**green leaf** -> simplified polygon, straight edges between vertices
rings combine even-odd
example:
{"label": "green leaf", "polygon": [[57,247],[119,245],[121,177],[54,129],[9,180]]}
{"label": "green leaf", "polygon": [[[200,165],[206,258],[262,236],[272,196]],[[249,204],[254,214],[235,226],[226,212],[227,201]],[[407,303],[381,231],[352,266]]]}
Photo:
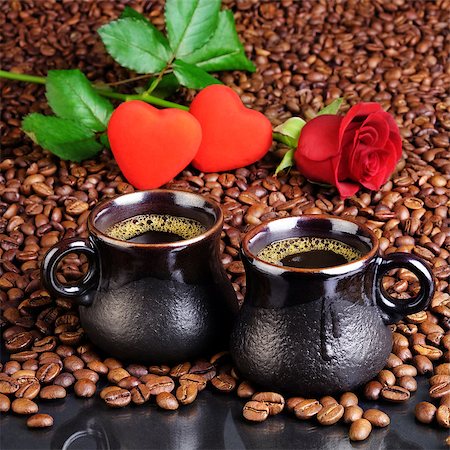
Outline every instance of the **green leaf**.
{"label": "green leaf", "polygon": [[304,120],[298,117],[292,117],[283,123],[274,128],[274,138],[278,141],[283,143],[291,148],[296,148],[297,146],[300,133],[303,127],[306,123]]}
{"label": "green leaf", "polygon": [[110,101],[100,96],[93,88],[88,80],[82,72],[78,70],[52,70],[48,72],[46,83],[46,95],[49,105],[56,114],[62,118],[75,121],[94,131],[102,131],[106,129],[110,116],[113,111],[113,107]]}
{"label": "green leaf", "polygon": [[161,98],[166,98],[174,93],[180,86],[180,84],[174,73],[169,73],[171,74],[164,75],[159,83],[156,88],[152,91],[152,95]]}
{"label": "green leaf", "polygon": [[329,114],[336,115],[339,110],[343,102],[343,97],[342,99],[341,97],[336,99],[330,104],[319,111],[316,116],[325,115],[325,114]]}
{"label": "green leaf", "polygon": [[132,18],[124,18],[110,23],[101,27],[98,31],[104,43],[109,54],[121,65],[142,74],[158,72],[165,68],[171,57],[171,51],[167,40],[150,22],[146,23],[144,21]]}
{"label": "green leaf", "polygon": [[133,18],[139,20],[141,20],[147,23],[151,24],[147,18],[146,18],[140,13],[134,9],[126,5],[120,17],[121,19],[124,18]]}
{"label": "green leaf", "polygon": [[93,131],[80,124],[73,121],[53,116],[46,116],[37,113],[33,113],[25,117],[22,123],[22,128],[29,137],[35,142],[56,155],[62,159],[76,161],[80,161],[94,156],[99,152],[102,147],[95,139],[95,135]]}
{"label": "green leaf", "polygon": [[216,29],[218,22],[218,18],[221,0],[166,0],[165,9],[166,28],[171,47],[176,57],[181,58],[191,53],[204,45],[210,38]]}
{"label": "green leaf", "polygon": [[106,148],[111,149],[108,137],[106,132],[100,135],[100,141],[102,145]]}
{"label": "green leaf", "polygon": [[278,173],[285,170],[289,168],[295,164],[294,157],[295,149],[291,148],[288,152],[287,151],[279,165],[277,167],[274,175],[278,175]]}
{"label": "green leaf", "polygon": [[254,73],[256,69],[253,63],[247,59],[242,45],[237,34],[233,15],[231,11],[227,10],[219,12],[219,22],[214,34],[208,42],[202,47],[191,54],[182,58],[185,62],[196,65],[207,71],[236,70],[246,70]]}
{"label": "green leaf", "polygon": [[202,89],[210,85],[215,84],[222,84],[219,80],[210,75],[204,70],[193,65],[188,64],[183,61],[179,60],[175,60],[173,64],[173,69],[174,73],[180,84],[189,88],[198,89]]}

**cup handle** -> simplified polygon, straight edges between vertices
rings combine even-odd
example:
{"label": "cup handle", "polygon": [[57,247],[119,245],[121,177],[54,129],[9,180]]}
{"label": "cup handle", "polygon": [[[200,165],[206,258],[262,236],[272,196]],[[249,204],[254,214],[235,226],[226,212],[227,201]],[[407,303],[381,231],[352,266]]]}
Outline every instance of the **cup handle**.
{"label": "cup handle", "polygon": [[[41,269],[42,279],[45,287],[53,294],[57,296],[70,297],[77,297],[79,304],[86,306],[92,303],[83,295],[97,284],[98,264],[98,258],[95,249],[89,239],[77,238],[70,238],[62,241],[58,243],[49,250],[44,257]],[[59,263],[67,254],[76,252],[85,254],[88,257],[89,267],[87,272],[82,279],[72,284],[64,284],[59,281],[56,275],[56,271]]]}
{"label": "cup handle", "polygon": [[[394,323],[407,315],[415,313],[425,309],[429,304],[434,292],[434,286],[433,275],[430,269],[422,259],[408,253],[393,253],[384,258],[378,257],[376,261],[377,266],[375,280],[375,294],[378,305],[382,312],[383,319],[387,324]],[[418,279],[421,287],[417,296],[407,300],[399,300],[392,297],[387,294],[382,285],[383,276],[389,271],[398,268],[405,268],[411,271]]]}

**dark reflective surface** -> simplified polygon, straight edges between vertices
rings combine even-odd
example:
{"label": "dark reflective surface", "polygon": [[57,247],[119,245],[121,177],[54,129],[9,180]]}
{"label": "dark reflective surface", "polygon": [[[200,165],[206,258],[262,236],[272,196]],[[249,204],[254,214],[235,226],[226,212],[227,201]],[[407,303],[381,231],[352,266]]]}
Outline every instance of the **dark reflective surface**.
{"label": "dark reflective surface", "polygon": [[313,449],[330,450],[353,449],[375,450],[384,449],[435,449],[446,448],[444,441],[447,435],[445,430],[419,424],[414,419],[413,411],[415,403],[427,399],[427,380],[419,379],[420,390],[404,405],[366,403],[363,407],[379,407],[391,416],[391,425],[385,429],[375,429],[367,441],[352,444],[348,439],[346,425],[340,424],[329,427],[321,427],[312,422],[301,422],[284,413],[261,424],[249,424],[242,419],[241,410],[244,402],[232,395],[221,395],[206,391],[202,393],[195,403],[174,412],[162,411],[151,405],[113,410],[106,407],[99,398],[82,400],[70,396],[64,400],[46,403],[40,402],[40,411],[53,415],[55,420],[53,428],[46,430],[27,430],[25,418],[9,415],[0,418],[0,446],[1,450],[14,449],[64,449],[68,450],[113,449],[181,449],[185,450],[204,449]]}

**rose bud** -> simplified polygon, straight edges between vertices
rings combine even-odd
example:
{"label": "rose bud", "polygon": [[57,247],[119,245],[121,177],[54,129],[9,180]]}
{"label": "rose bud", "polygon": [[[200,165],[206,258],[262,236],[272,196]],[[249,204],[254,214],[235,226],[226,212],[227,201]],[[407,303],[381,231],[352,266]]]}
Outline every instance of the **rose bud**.
{"label": "rose bud", "polygon": [[378,103],[361,103],[352,107],[345,116],[331,115],[322,115],[315,118],[306,123],[301,132],[295,156],[295,161],[300,172],[311,181],[329,184],[336,186],[342,199],[354,195],[359,189],[361,185],[371,190],[379,190],[393,172],[402,153],[402,145],[398,127],[392,116],[383,110]]}

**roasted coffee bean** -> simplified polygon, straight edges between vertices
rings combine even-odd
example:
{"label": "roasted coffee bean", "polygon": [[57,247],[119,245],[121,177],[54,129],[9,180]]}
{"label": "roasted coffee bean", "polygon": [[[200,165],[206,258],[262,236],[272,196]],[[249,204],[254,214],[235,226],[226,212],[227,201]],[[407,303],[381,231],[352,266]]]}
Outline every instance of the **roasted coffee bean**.
{"label": "roasted coffee bean", "polygon": [[88,379],[81,379],[75,382],[74,389],[75,394],[79,397],[84,397],[88,398],[92,397],[95,393],[96,389],[96,384],[91,381]]}
{"label": "roasted coffee bean", "polygon": [[27,370],[21,369],[13,374],[11,377],[19,382],[19,384],[26,380],[30,378],[36,378],[35,375],[36,375],[36,371],[31,370]]}
{"label": "roasted coffee bean", "polygon": [[160,392],[156,397],[156,402],[159,407],[166,410],[174,410],[178,409],[179,405],[177,399],[174,395],[169,392]]}
{"label": "roasted coffee bean", "polygon": [[53,424],[53,417],[47,414],[35,414],[27,418],[27,426],[30,428],[44,428],[51,427]]}
{"label": "roasted coffee bean", "polygon": [[218,390],[222,392],[230,392],[234,390],[236,386],[236,380],[230,375],[223,373],[218,375],[211,379],[211,384]]}
{"label": "roasted coffee bean", "polygon": [[386,368],[391,369],[400,365],[403,364],[403,361],[396,355],[392,353],[391,352],[386,363]]}
{"label": "roasted coffee bean", "polygon": [[413,363],[417,369],[417,371],[420,375],[424,375],[433,372],[433,365],[429,358],[423,355],[415,355],[413,359]]}
{"label": "roasted coffee bean", "polygon": [[404,362],[406,362],[411,360],[413,356],[410,349],[407,347],[401,347],[394,351],[394,353]]}
{"label": "roasted coffee bean", "polygon": [[444,383],[439,383],[434,385],[430,387],[429,392],[430,397],[435,398],[439,398],[450,393],[450,382],[442,382]]}
{"label": "roasted coffee bean", "polygon": [[87,368],[99,374],[104,375],[108,373],[108,367],[103,363],[101,361],[95,360],[96,361],[92,361],[87,364]]}
{"label": "roasted coffee bean", "polygon": [[199,361],[196,363],[190,368],[189,373],[192,374],[202,375],[207,381],[212,380],[216,375],[216,370],[215,366],[210,363],[206,361]]}
{"label": "roasted coffee bean", "polygon": [[398,378],[398,377],[409,376],[413,377],[417,376],[417,370],[414,366],[406,364],[402,364],[402,365],[395,367],[392,371],[393,374]]}
{"label": "roasted coffee bean", "polygon": [[317,414],[317,418],[318,422],[322,425],[332,425],[336,423],[341,419],[344,414],[344,407],[340,404],[334,403],[336,404],[329,404],[321,409]]}
{"label": "roasted coffee bean", "polygon": [[4,373],[10,376],[16,372],[21,369],[21,365],[16,361],[10,361],[6,362],[4,367],[3,370]]}
{"label": "roasted coffee bean", "polygon": [[48,400],[59,399],[65,398],[67,393],[64,387],[57,385],[52,385],[50,386],[46,386],[42,388],[39,394],[40,398]]}
{"label": "roasted coffee bean", "polygon": [[198,391],[197,390],[196,386],[192,383],[187,383],[189,384],[184,384],[179,386],[176,391],[176,397],[179,402],[184,405],[190,404],[191,403],[196,399]]}
{"label": "roasted coffee bean", "polygon": [[338,404],[338,401],[333,397],[329,396],[325,396],[321,398],[320,397],[319,403],[320,401],[321,405],[325,407],[326,406],[332,404]]}
{"label": "roasted coffee bean", "polygon": [[14,400],[11,404],[11,408],[14,413],[23,415],[34,414],[38,412],[38,406],[36,403],[29,399],[25,398],[19,398]]}
{"label": "roasted coffee bean", "polygon": [[252,400],[246,403],[243,408],[243,417],[249,421],[257,422],[261,422],[267,419],[269,415],[269,407],[265,403]]}
{"label": "roasted coffee bean", "polygon": [[356,405],[358,405],[358,398],[354,393],[350,392],[345,392],[340,398],[339,402],[342,406],[346,407]]}
{"label": "roasted coffee bean", "polygon": [[448,406],[444,405],[440,405],[436,412],[436,420],[439,426],[443,427],[444,428],[450,428],[450,409]]}
{"label": "roasted coffee bean", "polygon": [[372,430],[372,424],[366,419],[362,418],[358,419],[351,424],[349,432],[349,436],[350,440],[355,441],[362,441],[366,439],[370,434]]}
{"label": "roasted coffee bean", "polygon": [[145,403],[149,400],[151,395],[150,393],[150,389],[144,384],[140,383],[131,389],[130,394],[131,392],[131,398],[132,402],[139,405]]}
{"label": "roasted coffee bean", "polygon": [[73,372],[73,377],[77,380],[87,379],[93,382],[94,384],[98,382],[99,378],[99,375],[95,372],[89,369],[78,369]]}
{"label": "roasted coffee bean", "polygon": [[253,386],[248,382],[244,381],[239,384],[239,385],[237,389],[237,394],[239,398],[251,398],[255,392],[255,390]]}
{"label": "roasted coffee bean", "polygon": [[42,383],[49,383],[55,379],[59,374],[61,372],[61,368],[57,363],[51,362],[52,363],[47,363],[41,366],[36,373],[36,378]]}
{"label": "roasted coffee bean", "polygon": [[276,415],[280,413],[284,409],[285,401],[283,396],[277,393],[273,392],[259,392],[253,395],[252,400],[266,403],[269,408],[269,415]]}
{"label": "roasted coffee bean", "polygon": [[35,359],[38,357],[38,353],[37,353],[33,351],[25,351],[21,352],[10,355],[11,359],[19,362],[23,362],[31,359]]}
{"label": "roasted coffee bean", "polygon": [[295,407],[302,401],[305,400],[303,397],[290,397],[286,402],[286,409],[290,412],[294,412]]}
{"label": "roasted coffee bean", "polygon": [[83,369],[85,364],[84,363],[82,359],[74,355],[72,355],[64,359],[63,365],[64,369],[68,372],[72,372],[72,373],[80,369]]}
{"label": "roasted coffee bean", "polygon": [[428,402],[419,402],[415,407],[415,416],[418,421],[424,423],[428,424],[432,422],[435,416],[437,409],[434,405]]}
{"label": "roasted coffee bean", "polygon": [[353,422],[363,417],[363,409],[360,407],[356,405],[350,405],[352,406],[345,407],[344,412],[343,418],[344,422],[348,424]]}
{"label": "roasted coffee bean", "polygon": [[41,386],[38,380],[34,377],[30,377],[22,382],[18,390],[14,394],[16,398],[23,398],[34,399],[40,393]]}
{"label": "roasted coffee bean", "polygon": [[15,392],[19,389],[19,383],[14,378],[10,377],[6,377],[4,378],[0,378],[0,393],[3,394],[11,394]]}
{"label": "roasted coffee bean", "polygon": [[428,381],[430,384],[430,386],[434,386],[435,384],[450,383],[450,375],[433,375]]}
{"label": "roasted coffee bean", "polygon": [[322,406],[317,399],[306,399],[297,404],[298,405],[294,408],[294,412],[297,418],[304,420],[308,419],[314,416],[322,409]]}
{"label": "roasted coffee bean", "polygon": [[179,383],[182,384],[191,383],[195,383],[198,391],[202,391],[206,387],[207,381],[204,377],[203,375],[193,374],[188,374],[181,376],[179,379]]}
{"label": "roasted coffee bean", "polygon": [[440,405],[445,405],[449,407],[450,409],[450,394],[447,394],[441,397],[440,398]]}
{"label": "roasted coffee bean", "polygon": [[161,376],[168,375],[170,371],[170,367],[163,365],[161,366],[150,366],[148,372],[151,374],[157,375]]}
{"label": "roasted coffee bean", "polygon": [[56,341],[55,337],[51,336],[47,336],[42,339],[34,341],[33,345],[31,349],[32,351],[36,351],[38,353],[42,352],[51,351],[56,348]]}
{"label": "roasted coffee bean", "polygon": [[[128,366],[127,366],[126,370],[130,373],[130,375],[134,376],[138,378],[147,374],[148,374],[148,370],[147,370],[146,366],[145,366],[138,364],[132,364]],[[99,361],[93,361],[93,362],[89,364],[93,364],[98,370],[96,370],[88,365],[88,368],[102,374],[107,373],[107,369],[105,365],[106,371],[104,372],[102,367],[100,370],[100,366],[96,364],[97,362],[103,365],[104,364]]]}
{"label": "roasted coffee bean", "polygon": [[112,392],[121,390],[123,389],[117,386],[107,386],[100,391],[100,397],[101,399],[105,399],[106,395],[107,395]]}
{"label": "roasted coffee bean", "polygon": [[402,402],[408,400],[410,397],[410,392],[406,389],[402,387],[393,385],[395,386],[385,386],[381,391],[381,397],[385,399],[386,400],[394,402]]}
{"label": "roasted coffee bean", "polygon": [[175,386],[174,381],[170,377],[166,376],[155,376],[155,379],[148,381],[145,383],[149,390],[152,395],[157,395],[162,392],[171,392]]}
{"label": "roasted coffee bean", "polygon": [[433,361],[438,360],[443,356],[443,352],[441,350],[434,346],[428,345],[422,344],[424,345],[414,345],[413,348],[416,353],[420,355],[426,356],[431,360]]}
{"label": "roasted coffee bean", "polygon": [[9,398],[4,394],[0,393],[0,412],[8,412],[10,408],[11,403]]}
{"label": "roasted coffee bean", "polygon": [[130,376],[129,372],[128,372],[124,369],[122,367],[111,369],[110,370],[107,375],[107,380],[114,384],[118,384],[121,379],[125,378]]}
{"label": "roasted coffee bean", "polygon": [[363,418],[368,420],[373,426],[378,427],[385,427],[389,425],[390,423],[390,419],[388,415],[382,411],[377,409],[369,409],[363,412]]}
{"label": "roasted coffee bean", "polygon": [[72,347],[63,345],[61,345],[57,347],[55,351],[61,358],[66,358],[74,354],[74,350]]}
{"label": "roasted coffee bean", "polygon": [[109,368],[107,369],[111,370],[124,367],[123,366],[122,363],[118,360],[114,358],[107,358],[102,362]]}
{"label": "roasted coffee bean", "polygon": [[133,376],[129,376],[124,378],[119,381],[118,386],[122,388],[130,390],[134,387],[138,385],[140,383],[139,379]]}
{"label": "roasted coffee bean", "polygon": [[76,380],[75,381],[75,377],[71,374],[66,372],[62,372],[54,379],[53,384],[56,385],[62,386],[63,388],[67,388],[74,384]]}
{"label": "roasted coffee bean", "polygon": [[395,375],[391,371],[384,369],[383,371],[382,369],[378,375],[378,381],[384,386],[391,386],[395,385],[396,379]]}
{"label": "roasted coffee bean", "polygon": [[33,341],[33,335],[29,332],[21,332],[23,333],[14,334],[11,338],[7,339],[5,343],[5,347],[8,351],[13,353],[20,352],[30,347]]}
{"label": "roasted coffee bean", "polygon": [[224,351],[217,353],[210,358],[209,362],[214,365],[218,365],[223,364],[230,361],[230,352],[228,351]]}
{"label": "roasted coffee bean", "polygon": [[434,373],[437,375],[450,375],[450,363],[444,363],[435,367]]}
{"label": "roasted coffee bean", "polygon": [[130,403],[131,399],[131,395],[129,391],[125,389],[119,388],[115,390],[112,390],[104,396],[104,400],[108,406],[115,408],[124,407]]}
{"label": "roasted coffee bean", "polygon": [[364,390],[364,394],[367,399],[372,400],[378,400],[380,394],[383,387],[381,383],[377,381],[370,381],[365,385]]}
{"label": "roasted coffee bean", "polygon": [[[22,368],[25,370],[30,370],[37,371],[39,367],[38,361],[31,359],[33,360],[29,360],[25,361],[22,365]],[[16,361],[12,361],[10,362],[14,362]]]}
{"label": "roasted coffee bean", "polygon": [[415,392],[417,389],[417,383],[414,377],[406,375],[399,378],[398,378],[397,382],[399,386],[404,388],[411,392]]}
{"label": "roasted coffee bean", "polygon": [[174,367],[170,370],[170,376],[176,378],[178,378],[188,373],[191,367],[191,365],[189,362],[185,362]]}

